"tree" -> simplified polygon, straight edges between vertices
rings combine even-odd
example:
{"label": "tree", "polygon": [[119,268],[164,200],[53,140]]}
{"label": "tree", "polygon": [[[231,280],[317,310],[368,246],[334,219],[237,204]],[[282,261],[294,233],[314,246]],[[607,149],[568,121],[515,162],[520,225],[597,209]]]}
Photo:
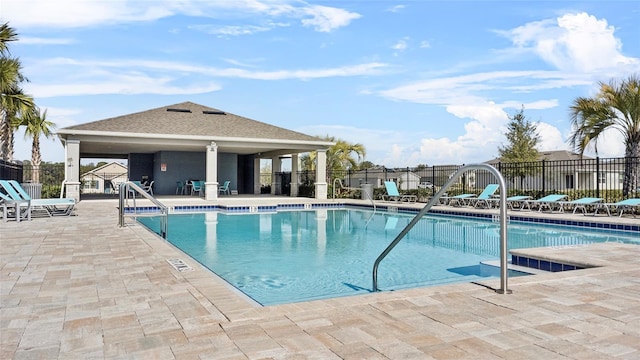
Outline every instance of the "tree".
{"label": "tree", "polygon": [[29,96],[25,95],[20,87],[20,83],[28,80],[20,73],[21,65],[18,59],[9,57],[8,43],[12,41],[17,41],[17,33],[5,23],[0,26],[0,160],[13,161],[14,144],[13,135],[16,128],[21,114],[29,112],[34,106],[33,99]]}
{"label": "tree", "polygon": [[[362,144],[353,144],[343,140],[327,135],[321,139],[328,141],[335,142],[335,144],[328,149],[326,153],[326,165],[327,175],[336,171],[343,171],[348,168],[357,168],[360,163],[366,154],[366,150]],[[316,165],[317,152],[314,151],[301,156],[301,160],[302,168],[306,170],[314,170]]]}
{"label": "tree", "polygon": [[33,174],[32,177],[32,182],[39,183],[40,166],[41,162],[40,139],[41,134],[46,138],[51,138],[53,135],[53,129],[55,128],[55,124],[47,120],[47,110],[41,112],[39,108],[35,107],[30,111],[24,114],[20,126],[25,126],[25,138],[30,137],[32,138],[32,154],[31,161],[33,166],[32,169]]}
{"label": "tree", "polygon": [[522,188],[526,176],[534,175],[538,172],[538,168],[527,163],[538,161],[539,154],[536,147],[541,138],[537,131],[537,126],[529,121],[524,114],[524,106],[520,111],[512,116],[509,116],[510,121],[507,126],[508,130],[505,135],[509,143],[505,146],[498,149],[500,156],[500,161],[509,164],[501,171],[507,178],[511,179],[519,177]]}
{"label": "tree", "polygon": [[623,185],[623,196],[627,197],[638,185],[640,170],[640,75],[634,74],[623,80],[610,80],[609,83],[599,82],[600,92],[592,98],[579,97],[574,100],[570,108],[570,112],[573,128],[569,141],[573,148],[582,155],[586,149],[592,145],[597,154],[598,140],[602,137],[605,130],[614,129],[623,135],[625,148],[625,171]]}

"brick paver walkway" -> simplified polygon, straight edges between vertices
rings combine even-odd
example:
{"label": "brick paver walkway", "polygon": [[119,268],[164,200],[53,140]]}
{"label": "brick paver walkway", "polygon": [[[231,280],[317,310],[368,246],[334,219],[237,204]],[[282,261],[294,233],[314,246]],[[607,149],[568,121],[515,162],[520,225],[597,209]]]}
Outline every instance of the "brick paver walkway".
{"label": "brick paver walkway", "polygon": [[[488,288],[472,284],[461,284],[258,308],[167,243],[138,226],[117,228],[116,201],[81,201],[75,217],[38,218],[28,222],[0,222],[0,359],[88,359],[121,358],[176,359],[545,359],[640,359],[640,246],[611,243],[559,249],[544,249],[551,257],[578,259],[604,266],[584,270],[509,279],[512,295],[500,295]],[[166,260],[178,257],[184,259],[195,271],[177,272]]]}

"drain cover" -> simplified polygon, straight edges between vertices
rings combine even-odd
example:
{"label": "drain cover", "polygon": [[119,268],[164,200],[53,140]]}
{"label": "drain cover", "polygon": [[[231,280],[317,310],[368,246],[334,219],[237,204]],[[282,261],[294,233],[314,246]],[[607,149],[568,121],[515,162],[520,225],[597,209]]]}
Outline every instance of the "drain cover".
{"label": "drain cover", "polygon": [[178,258],[174,258],[176,259],[167,259],[167,262],[172,266],[178,271],[180,272],[189,271],[193,271],[193,269],[182,260]]}

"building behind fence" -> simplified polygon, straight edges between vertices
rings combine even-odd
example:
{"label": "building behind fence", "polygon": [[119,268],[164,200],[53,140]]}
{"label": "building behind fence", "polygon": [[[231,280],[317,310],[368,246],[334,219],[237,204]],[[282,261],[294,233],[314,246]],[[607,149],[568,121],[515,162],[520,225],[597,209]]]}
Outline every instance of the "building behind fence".
{"label": "building behind fence", "polygon": [[[522,163],[513,163],[489,162],[504,176],[508,190],[508,195],[527,195],[538,198],[551,193],[567,194],[570,200],[584,197],[601,197],[607,202],[613,202],[632,197],[640,197],[640,178],[630,178],[629,194],[623,196],[623,187],[626,175],[633,169],[640,173],[640,158],[585,158],[568,160],[546,160]],[[412,168],[393,168],[379,167],[362,170],[328,171],[326,180],[329,185],[329,197],[333,196],[334,179],[340,179],[345,187],[360,188],[365,184],[371,184],[374,189],[374,197],[379,199],[385,193],[383,181],[395,181],[402,192],[416,194],[424,202],[447,182],[462,165],[443,165],[429,167],[423,166]],[[16,180],[24,184],[41,183],[43,198],[59,196],[65,173],[63,164],[43,164],[38,168],[28,165],[9,163],[0,160],[0,178]],[[455,195],[463,193],[480,193],[486,185],[497,182],[491,173],[485,170],[475,170],[465,173],[448,191],[448,195]],[[126,170],[108,172],[93,171],[83,187],[83,193],[108,192],[113,191],[113,183],[126,180]],[[261,192],[279,195],[289,195],[291,172],[278,172],[273,176],[269,173],[260,173]],[[299,183],[299,196],[314,197],[315,179],[315,171],[300,171],[298,175]],[[334,189],[339,196],[360,197],[357,192]]]}

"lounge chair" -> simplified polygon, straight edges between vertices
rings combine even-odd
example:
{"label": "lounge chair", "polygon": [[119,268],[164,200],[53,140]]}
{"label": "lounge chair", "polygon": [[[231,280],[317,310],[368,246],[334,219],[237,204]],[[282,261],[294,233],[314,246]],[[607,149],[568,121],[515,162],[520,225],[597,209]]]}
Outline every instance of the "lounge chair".
{"label": "lounge chair", "polygon": [[[619,216],[622,216],[626,208],[627,209],[631,209],[636,208],[640,209],[640,198],[632,198],[624,200],[613,203],[599,203],[594,212],[594,216],[597,214],[599,209],[602,208],[606,211],[609,216],[611,216],[611,211],[615,209],[615,210],[619,211]],[[633,217],[635,218],[635,212],[632,212]]]}
{"label": "lounge chair", "polygon": [[229,187],[230,185],[230,181],[228,180],[226,182],[225,180],[223,184],[218,190],[220,195],[221,194],[231,194]]}
{"label": "lounge chair", "polygon": [[486,208],[490,208],[493,207],[493,202],[498,199],[492,198],[492,197],[499,188],[499,184],[490,184],[485,187],[481,194],[476,197],[471,197],[464,199],[469,204],[473,204],[475,209],[481,205]]}
{"label": "lounge chair", "polygon": [[387,194],[383,196],[383,200],[389,201],[400,202],[398,201],[417,202],[417,195],[401,195],[399,192],[395,182],[391,181],[385,181],[385,186]]}
{"label": "lounge chair", "polygon": [[13,180],[0,180],[0,184],[7,192],[12,199],[18,201],[28,201],[30,205],[30,213],[36,210],[40,210],[44,212],[49,216],[72,215],[75,208],[76,202],[74,198],[62,198],[40,199],[32,199],[17,181]]}
{"label": "lounge chair", "polygon": [[552,213],[556,204],[559,208],[557,209],[562,212],[562,206],[561,201],[567,197],[567,195],[561,194],[552,194],[543,197],[539,199],[531,200],[527,200],[527,205],[530,210],[532,204],[537,204],[539,213],[543,211],[543,209],[548,208]]}
{"label": "lounge chair", "polygon": [[506,200],[508,209],[515,210],[518,208],[517,210],[524,210],[525,207],[529,209],[530,211],[530,208],[528,202],[532,197],[530,196],[520,195],[516,195],[518,196],[514,196],[508,197]]}
{"label": "lounge chair", "polygon": [[466,205],[468,204],[467,199],[472,198],[477,195],[470,193],[464,193],[466,194],[462,194],[445,198],[446,202],[447,205],[452,206],[461,206]]}
{"label": "lounge chair", "polygon": [[573,214],[575,214],[578,209],[581,209],[583,214],[586,215],[587,211],[586,206],[590,205],[594,205],[603,201],[603,199],[601,198],[590,197],[587,197],[565,202],[560,202],[561,205],[560,212],[564,212],[564,207],[567,206],[570,208],[573,207]]}
{"label": "lounge chair", "polygon": [[[3,209],[3,218],[5,222],[9,220],[12,211],[15,216],[16,221],[19,222],[23,219],[31,220],[31,214],[30,201],[24,200],[15,200],[8,196],[0,192],[0,204]],[[22,210],[23,203],[25,206],[25,211]]]}

